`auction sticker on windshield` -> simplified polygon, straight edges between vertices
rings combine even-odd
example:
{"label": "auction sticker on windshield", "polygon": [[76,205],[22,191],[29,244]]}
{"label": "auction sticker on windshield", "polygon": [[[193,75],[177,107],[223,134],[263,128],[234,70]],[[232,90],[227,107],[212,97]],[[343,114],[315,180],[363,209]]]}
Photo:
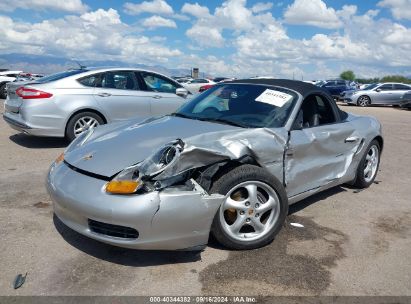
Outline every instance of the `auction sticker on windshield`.
{"label": "auction sticker on windshield", "polygon": [[283,92],[277,91],[276,90],[266,89],[263,93],[256,98],[255,101],[261,102],[273,105],[278,107],[282,107],[282,106],[293,98],[293,96]]}

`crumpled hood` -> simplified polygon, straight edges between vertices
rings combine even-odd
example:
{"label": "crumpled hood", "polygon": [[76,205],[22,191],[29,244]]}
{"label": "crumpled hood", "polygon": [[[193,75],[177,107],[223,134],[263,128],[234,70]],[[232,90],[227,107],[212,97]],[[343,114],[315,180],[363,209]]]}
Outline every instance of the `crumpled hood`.
{"label": "crumpled hood", "polygon": [[111,177],[122,170],[143,160],[155,152],[162,146],[178,138],[184,141],[191,137],[199,135],[205,135],[209,133],[214,133],[213,138],[218,138],[215,133],[222,133],[221,135],[231,131],[246,130],[241,128],[222,124],[188,119],[170,116],[167,116],[144,123],[140,123],[135,121],[130,121],[106,125],[96,128],[88,140],[81,146],[66,152],[65,159],[68,163],[80,169],[107,177]]}

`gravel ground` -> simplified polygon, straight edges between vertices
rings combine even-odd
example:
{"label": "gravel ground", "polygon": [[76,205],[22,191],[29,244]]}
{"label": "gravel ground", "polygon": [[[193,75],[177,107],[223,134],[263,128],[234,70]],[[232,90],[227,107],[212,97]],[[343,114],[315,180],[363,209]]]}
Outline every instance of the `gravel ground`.
{"label": "gravel ground", "polygon": [[[203,253],[133,251],[109,246],[86,238],[70,230],[53,217],[52,206],[44,186],[44,182],[48,166],[64,149],[66,143],[59,139],[29,137],[14,131],[1,119],[0,128],[0,295],[239,295],[378,295],[395,296],[411,295],[411,201],[410,177],[411,173],[411,138],[410,134],[411,112],[387,107],[363,108],[340,106],[348,111],[376,116],[383,123],[385,143],[380,170],[375,183],[369,189],[356,193],[354,188],[337,187],[292,206],[287,224],[272,244],[259,250],[238,252],[226,250],[211,242]],[[17,273],[28,273],[26,283],[19,289],[13,290],[12,283]],[[292,227],[289,222],[303,223],[304,228]]]}

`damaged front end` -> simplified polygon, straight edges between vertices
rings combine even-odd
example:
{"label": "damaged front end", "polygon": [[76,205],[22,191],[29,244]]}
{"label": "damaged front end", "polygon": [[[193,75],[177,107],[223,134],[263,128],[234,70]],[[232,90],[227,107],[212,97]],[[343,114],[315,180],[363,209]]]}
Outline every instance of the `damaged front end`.
{"label": "damaged front end", "polygon": [[184,172],[173,176],[165,176],[164,171],[173,166],[179,161],[180,155],[184,148],[184,142],[179,139],[165,145],[143,161],[135,165],[128,167],[116,175],[106,186],[106,192],[114,194],[131,194],[140,191],[144,192],[159,191],[167,187],[181,182],[187,180],[188,172]]}
{"label": "damaged front end", "polygon": [[[86,168],[102,154],[97,154],[90,160],[81,160],[81,156],[93,152],[82,151],[69,155],[69,159],[58,163],[50,170],[47,185],[54,204],[54,212],[62,222],[78,232],[94,239],[117,246],[140,249],[177,250],[197,250],[207,244],[212,222],[216,213],[224,200],[225,196],[211,191],[213,180],[220,170],[247,163],[258,165],[267,169],[281,180],[282,172],[284,145],[286,141],[286,132],[263,129],[228,130],[197,135],[182,139],[170,140],[138,163],[122,170],[109,180],[96,178],[82,173],[85,169],[73,170],[72,162]],[[138,232],[138,237],[134,239],[125,239],[104,234],[100,231],[96,231],[89,225],[89,221],[111,226],[131,228]]]}
{"label": "damaged front end", "polygon": [[216,134],[212,138],[209,134],[206,141],[200,134],[186,142],[181,139],[176,139],[164,145],[141,162],[125,169],[116,175],[106,186],[106,192],[114,194],[129,194],[142,192],[161,191],[169,187],[183,186],[193,188],[193,181],[206,192],[210,190],[213,178],[218,171],[227,166],[246,164],[252,164],[264,167],[280,180],[283,180],[283,156],[287,135],[267,129],[247,130],[236,133],[233,139],[233,133],[221,134]]}

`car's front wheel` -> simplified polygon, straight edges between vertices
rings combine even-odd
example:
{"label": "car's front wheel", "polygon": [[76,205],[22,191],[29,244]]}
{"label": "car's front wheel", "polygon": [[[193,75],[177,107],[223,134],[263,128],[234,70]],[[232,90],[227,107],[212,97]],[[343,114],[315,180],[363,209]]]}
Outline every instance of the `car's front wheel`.
{"label": "car's front wheel", "polygon": [[357,105],[362,107],[366,107],[370,105],[371,104],[371,100],[369,96],[363,95],[364,96],[360,96],[357,101]]}
{"label": "car's front wheel", "polygon": [[225,195],[224,200],[214,218],[211,231],[214,237],[223,245],[231,249],[252,249],[261,247],[270,243],[282,227],[288,212],[288,200],[283,186],[278,180],[264,169],[251,165],[242,165],[231,170],[222,175],[214,182],[210,192],[217,193]]}
{"label": "car's front wheel", "polygon": [[77,114],[70,118],[69,122],[67,124],[66,131],[66,135],[67,139],[71,142],[78,136],[85,131],[91,128],[95,128],[99,125],[104,124],[104,121],[101,116],[93,112],[87,112],[82,112]]}
{"label": "car's front wheel", "polygon": [[356,179],[353,185],[358,188],[366,188],[370,186],[374,181],[377,174],[380,162],[381,149],[378,140],[373,140],[367,148],[366,152],[360,162],[357,169]]}

